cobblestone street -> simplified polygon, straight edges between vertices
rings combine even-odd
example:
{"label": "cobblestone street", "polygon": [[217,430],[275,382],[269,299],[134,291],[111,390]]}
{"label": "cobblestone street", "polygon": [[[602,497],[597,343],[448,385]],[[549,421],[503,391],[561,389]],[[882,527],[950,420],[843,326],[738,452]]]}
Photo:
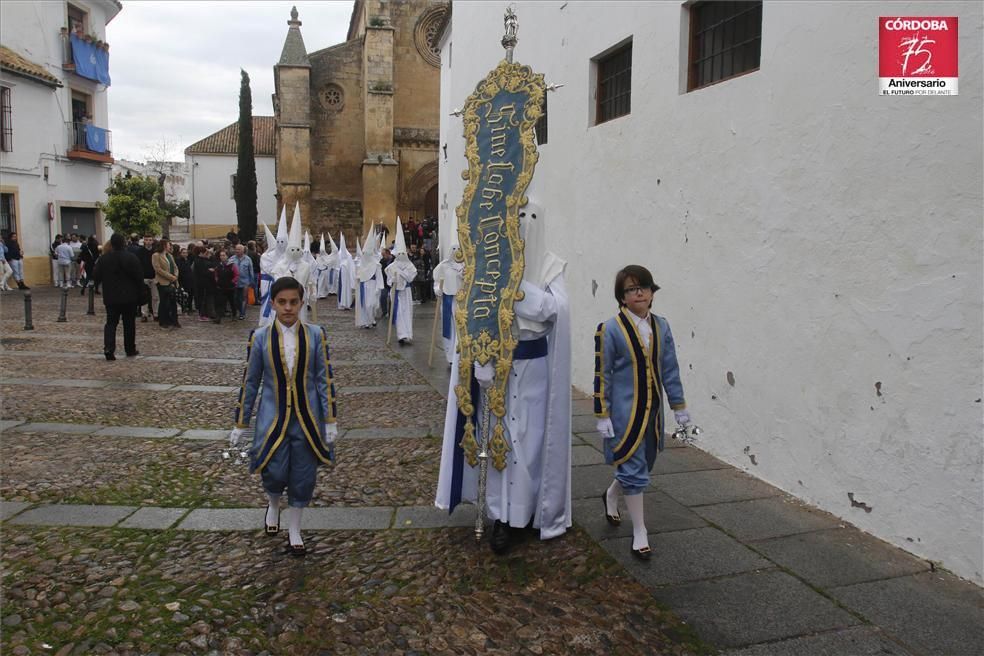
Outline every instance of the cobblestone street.
{"label": "cobblestone street", "polygon": [[340,434],[335,465],[321,470],[312,506],[304,515],[306,559],[285,556],[285,538],[262,536],[264,498],[258,479],[223,456],[248,335],[256,320],[212,324],[183,319],[183,329],[167,332],[150,323],[137,323],[138,357],[106,362],[101,354],[103,312],[86,317],[86,299],[70,294],[67,323],[57,323],[59,294],[51,289],[34,290],[34,330],[25,332],[21,293],[2,298],[0,495],[2,512],[3,654],[707,654],[722,651],[730,656],[979,654],[984,645],[981,589],[799,501],[701,451],[671,442],[657,461],[646,503],[646,521],[656,558],[644,564],[630,557],[631,527],[610,528],[596,505],[612,474],[603,462],[588,399],[574,393],[573,442],[574,530],[545,544],[531,536],[501,559],[473,541],[474,508],[462,505],[451,517],[433,508],[448,373],[440,350],[427,366],[433,306],[417,306],[414,345],[386,347],[384,323],[369,331],[354,328],[352,312],[336,311],[333,299],[319,303],[319,317],[329,330],[339,399]]}
{"label": "cobblestone street", "polygon": [[342,429],[336,465],[320,471],[312,509],[304,516],[308,557],[299,561],[283,554],[285,538],[266,538],[259,529],[265,500],[258,479],[222,457],[245,354],[245,340],[255,321],[214,324],[184,319],[182,329],[168,333],[151,323],[137,323],[139,357],[107,362],[101,357],[103,310],[96,297],[96,316],[85,316],[85,298],[69,295],[68,323],[56,323],[58,295],[54,290],[34,291],[34,331],[24,331],[20,294],[3,296],[2,409],[4,423],[0,491],[7,520],[3,528],[4,652],[13,654],[166,653],[260,654],[361,653],[551,653],[690,654],[702,649],[687,625],[666,610],[582,529],[547,544],[531,538],[504,559],[475,544],[469,507],[449,520],[431,507],[436,486],[445,397],[396,350],[385,346],[385,324],[369,332],[352,326],[352,313],[333,310],[334,300],[320,302],[319,315],[330,331]]}

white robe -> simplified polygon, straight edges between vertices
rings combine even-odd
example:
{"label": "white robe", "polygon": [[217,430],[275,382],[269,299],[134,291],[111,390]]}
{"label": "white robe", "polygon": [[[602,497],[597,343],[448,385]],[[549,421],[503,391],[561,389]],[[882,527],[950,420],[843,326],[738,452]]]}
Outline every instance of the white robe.
{"label": "white robe", "polygon": [[[449,364],[453,363],[456,344],[456,328],[453,317],[454,305],[454,297],[463,284],[463,263],[455,262],[449,259],[444,259],[433,269],[434,291],[437,298],[442,301],[441,305],[442,323],[449,322],[449,334],[445,336],[442,324],[442,336],[446,360]],[[446,301],[444,297],[450,297]]]}
{"label": "white robe", "polygon": [[[489,517],[516,527],[523,527],[531,520],[544,541],[562,534],[572,525],[571,502],[571,364],[569,303],[562,273],[558,273],[543,289],[523,287],[527,297],[514,305],[515,314],[547,326],[548,353],[546,357],[532,360],[514,360],[507,388],[505,426],[509,447],[506,468],[501,472],[489,465],[486,498]],[[462,456],[455,442],[458,413],[455,387],[458,383],[458,355],[453,362],[446,415],[441,463],[435,506],[450,511],[457,484],[454,474],[455,460]],[[464,461],[460,482],[461,500],[473,503],[477,500],[478,467],[471,468]],[[542,335],[521,329],[520,340],[527,340]]]}
{"label": "white robe", "polygon": [[339,309],[350,309],[353,301],[354,269],[354,263],[351,258],[342,256],[339,263],[337,290],[338,295],[337,297]]}
{"label": "white robe", "polygon": [[413,303],[410,283],[414,280],[417,274],[417,268],[407,259],[402,259],[398,256],[386,269],[386,275],[394,291],[393,307],[391,311],[391,320],[395,327],[398,340],[413,340]]}

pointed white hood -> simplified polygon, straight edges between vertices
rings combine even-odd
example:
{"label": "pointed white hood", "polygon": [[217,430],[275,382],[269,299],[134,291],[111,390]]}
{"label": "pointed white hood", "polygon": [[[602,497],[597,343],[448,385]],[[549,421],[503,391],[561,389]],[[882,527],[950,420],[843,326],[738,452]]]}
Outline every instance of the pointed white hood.
{"label": "pointed white hood", "polygon": [[402,223],[400,218],[398,215],[396,223],[395,245],[392,253],[396,259],[400,259],[405,261],[409,260],[405,241]]}
{"label": "pointed white hood", "polygon": [[295,207],[287,244],[287,250],[288,258],[294,260],[299,259],[303,253],[303,231],[298,203]]}
{"label": "pointed white hood", "polygon": [[277,252],[283,254],[286,250],[289,236],[287,224],[286,209],[286,204],[282,209],[278,225],[277,234],[274,241]]}
{"label": "pointed white hood", "polygon": [[263,222],[261,222],[264,232],[265,241],[265,245],[267,249],[275,247],[275,238],[273,234],[267,225]]}

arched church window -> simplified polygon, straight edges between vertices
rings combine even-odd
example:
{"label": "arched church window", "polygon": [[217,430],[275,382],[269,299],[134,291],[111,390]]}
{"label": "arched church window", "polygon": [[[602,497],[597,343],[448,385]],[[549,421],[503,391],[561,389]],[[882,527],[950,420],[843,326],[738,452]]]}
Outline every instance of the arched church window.
{"label": "arched church window", "polygon": [[436,48],[435,38],[447,11],[447,5],[433,7],[427,10],[419,17],[414,30],[414,40],[417,50],[427,63],[436,67],[440,67],[440,51]]}

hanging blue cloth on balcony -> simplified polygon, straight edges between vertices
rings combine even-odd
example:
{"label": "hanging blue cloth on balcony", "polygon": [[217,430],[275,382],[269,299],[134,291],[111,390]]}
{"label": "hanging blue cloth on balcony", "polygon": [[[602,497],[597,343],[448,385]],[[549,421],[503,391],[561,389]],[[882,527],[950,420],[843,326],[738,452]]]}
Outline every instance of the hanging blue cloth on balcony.
{"label": "hanging blue cloth on balcony", "polygon": [[73,62],[75,66],[75,72],[80,76],[97,81],[107,86],[111,84],[109,72],[109,52],[99,48],[94,44],[86,41],[73,33],[70,37],[72,48]]}
{"label": "hanging blue cloth on balcony", "polygon": [[106,153],[106,130],[102,128],[87,124],[85,127],[86,146],[88,150],[99,153]]}

